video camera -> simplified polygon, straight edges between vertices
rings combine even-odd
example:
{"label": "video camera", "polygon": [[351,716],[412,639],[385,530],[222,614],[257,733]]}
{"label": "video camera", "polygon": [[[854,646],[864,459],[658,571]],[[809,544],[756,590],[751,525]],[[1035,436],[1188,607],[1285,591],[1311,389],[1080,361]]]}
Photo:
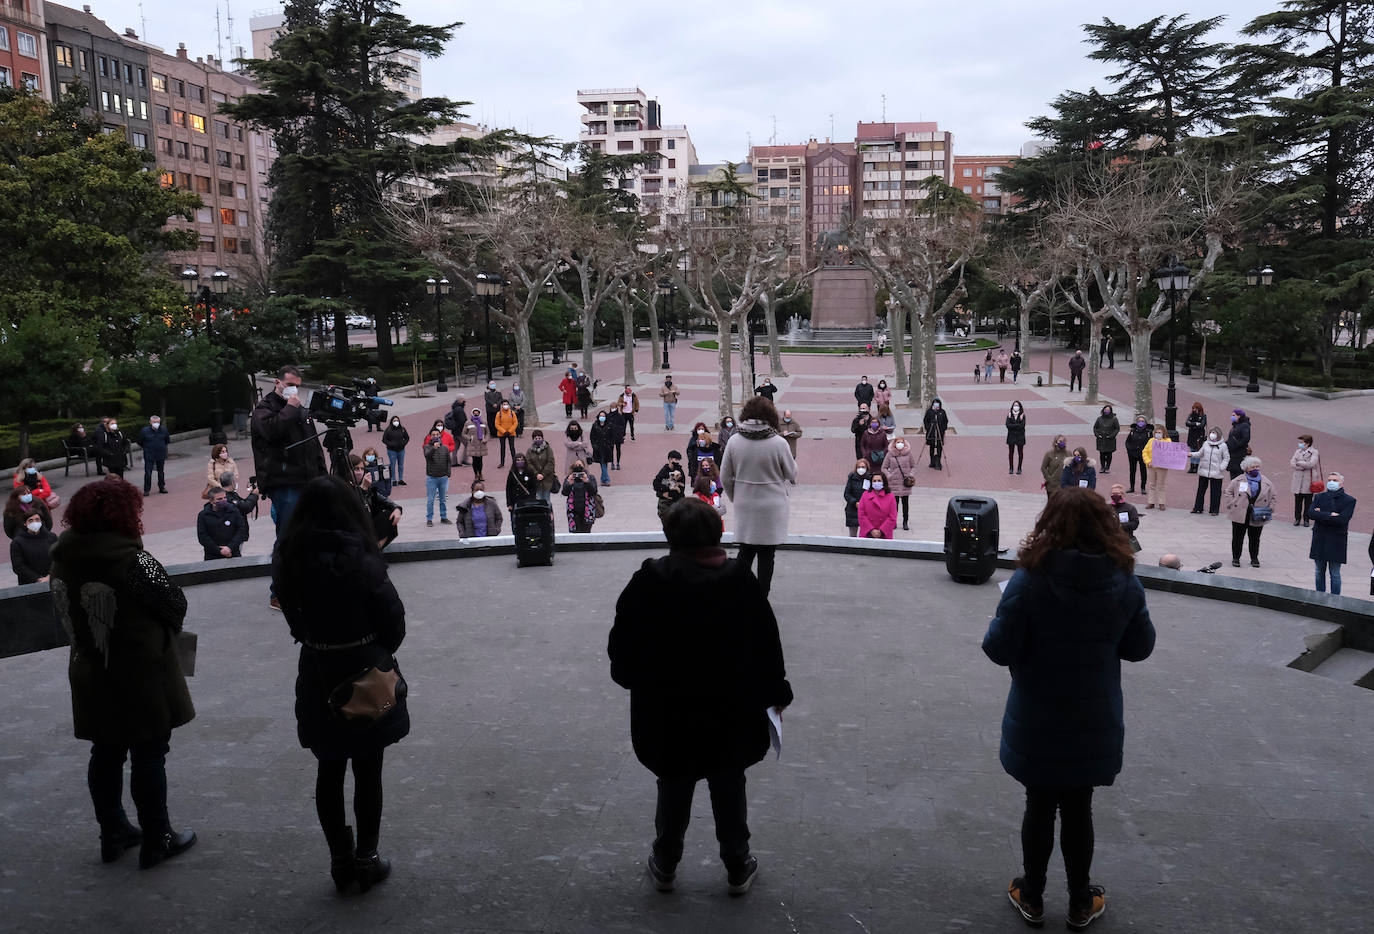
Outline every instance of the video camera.
{"label": "video camera", "polygon": [[310,417],[331,427],[351,428],[361,420],[368,421],[370,412],[374,411],[380,406],[393,406],[395,401],[375,395],[378,388],[376,380],[371,378],[361,379],[356,377],[351,379],[353,386],[328,385],[312,392],[307,406]]}

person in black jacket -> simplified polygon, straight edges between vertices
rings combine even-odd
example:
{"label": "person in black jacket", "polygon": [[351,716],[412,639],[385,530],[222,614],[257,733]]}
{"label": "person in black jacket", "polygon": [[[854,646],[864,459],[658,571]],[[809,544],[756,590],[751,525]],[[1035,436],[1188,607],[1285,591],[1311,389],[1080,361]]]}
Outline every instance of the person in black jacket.
{"label": "person in black jacket", "polygon": [[117,419],[111,418],[104,426],[104,430],[97,443],[97,449],[106,472],[114,474],[122,479],[128,467],[130,446],[129,441],[119,429]]}
{"label": "person in black jacket", "polygon": [[226,472],[220,475],[220,486],[225,490],[228,501],[236,507],[245,519],[245,542],[251,535],[251,528],[247,523],[257,509],[259,501],[259,495],[256,485],[250,480],[247,496],[240,496],[234,488],[234,473]]}
{"label": "person in black jacket", "polygon": [[605,411],[607,416],[605,424],[609,431],[614,451],[614,464],[613,469],[619,471],[621,467],[622,450],[629,422],[626,414],[622,412],[619,404],[614,404]]}
{"label": "person in black jacket", "polygon": [[[656,837],[646,867],[660,892],[673,889],[696,784],[703,779],[708,782],[722,861],[726,865],[728,894],[744,895],[757,877],[758,860],[750,854],[744,770],[763,759],[769,747],[769,707],[779,716],[792,701],[776,619],[755,577],[719,546],[723,523],[713,508],[694,496],[674,505],[663,523],[670,550],[666,557],[646,560],[619,596],[608,644],[612,680],[630,691],[631,738],[638,760],[657,777]],[[700,614],[699,601],[703,592],[719,599],[716,612]]]}
{"label": "person in black jacket", "polygon": [[314,438],[317,430],[298,397],[302,380],[299,368],[288,365],[281,368],[272,392],[264,394],[251,414],[252,446],[259,486],[263,497],[272,502],[272,517],[279,532],[288,522],[303,488],[311,480],[327,473],[322,446]]}
{"label": "person in black jacket", "polygon": [[[374,533],[355,489],[336,476],[321,476],[306,485],[273,559],[273,579],[291,635],[301,645],[295,689],[298,740],[318,759],[315,792],[317,814],[331,853],[331,877],[341,893],[356,885],[364,892],[390,875],[391,863],[378,855],[383,796],[382,775],[384,749],[409,734],[410,725],[403,680],[395,686],[395,703],[368,726],[347,722],[331,706],[331,696],[352,693],[349,683],[365,671],[396,672],[395,653],[405,637],[405,610],[375,542]],[[357,821],[356,849],[345,811],[344,780],[350,761],[354,778],[353,810]]]}
{"label": "person in black jacket", "polygon": [[870,384],[867,376],[862,376],[859,383],[855,386],[854,395],[856,401],[861,408],[865,408],[871,405],[875,392],[874,387]]}
{"label": "person in black jacket", "polygon": [[1233,410],[1231,418],[1232,425],[1226,440],[1226,444],[1230,457],[1227,470],[1232,481],[1243,472],[1241,461],[1248,455],[1251,438],[1251,423],[1243,409],[1237,408]]}
{"label": "person in black jacket", "polygon": [[522,453],[516,453],[512,465],[508,474],[505,491],[507,511],[513,514],[517,505],[535,500],[540,487],[534,472],[528,465],[527,456]]}
{"label": "person in black jacket", "polygon": [[869,475],[870,465],[867,459],[858,459],[854,468],[847,477],[843,495],[845,506],[845,522],[849,537],[857,537],[859,526],[857,506],[864,493],[872,485]]}
{"label": "person in black jacket", "polygon": [[[1207,418],[1201,402],[1194,401],[1185,423],[1187,430],[1187,443],[1190,451],[1196,451],[1200,449],[1207,436]],[[1191,461],[1187,473],[1198,473],[1198,463]]]}
{"label": "person in black jacket", "polygon": [[708,428],[704,422],[699,422],[694,426],[692,436],[689,440],[687,449],[688,471],[688,481],[694,481],[700,468],[700,464],[703,459],[709,458],[719,463],[723,456],[723,450],[720,444],[714,441],[711,436]]}
{"label": "person in black jacket", "polygon": [[858,459],[865,457],[861,446],[861,440],[868,427],[872,417],[869,405],[862,402],[855,417],[851,422],[850,430],[854,440],[854,457]]}
{"label": "person in black jacket", "polygon": [[[408,432],[403,426],[399,416],[393,416],[383,432],[382,439],[383,446],[387,449],[390,473],[394,487],[407,485],[403,478],[406,449],[410,439]],[[455,439],[461,435],[450,432]]]}
{"label": "person in black jacket", "polygon": [[666,518],[667,511],[686,496],[688,483],[687,472],[682,465],[682,455],[680,451],[670,450],[667,455],[667,460],[655,476],[652,485],[657,501],[657,513],[660,521]]}
{"label": "person in black jacket", "polygon": [[943,446],[948,426],[948,414],[944,411],[941,399],[937,396],[933,399],[923,417],[923,426],[925,434],[925,442],[929,449],[930,461],[929,466],[933,469],[942,470],[942,460]]}
{"label": "person in black jacket", "polygon": [[10,562],[20,585],[47,581],[51,565],[51,546],[57,542],[57,536],[44,526],[42,517],[36,512],[29,515],[21,530],[14,535],[10,547]]}
{"label": "person in black jacket", "polygon": [[1026,419],[1023,407],[1019,401],[1013,401],[1005,421],[1006,433],[1006,443],[1008,447],[1008,469],[1009,475],[1013,473],[1013,455],[1015,455],[1014,473],[1020,474],[1022,469],[1026,439]]}
{"label": "person in black jacket", "polygon": [[373,483],[373,475],[368,471],[366,462],[355,455],[350,455],[349,459],[353,474],[353,482],[360,495],[364,508],[369,516],[379,549],[383,549],[398,537],[399,531],[398,527],[403,511],[398,504],[390,500],[384,491]]}
{"label": "person in black jacket", "polygon": [[204,560],[213,560],[223,558],[240,557],[241,546],[248,539],[247,524],[242,513],[228,499],[224,489],[213,489],[209,494],[208,501],[197,517],[197,536],[204,549]]}
{"label": "person in black jacket", "polygon": [[[593,453],[592,460],[600,466],[600,481],[602,485],[610,485],[609,471],[615,466],[616,444],[610,414],[604,410],[599,410],[588,434]],[[623,426],[621,437],[623,443]]]}
{"label": "person in black jacket", "polygon": [[1138,467],[1141,494],[1146,491],[1146,466],[1143,460],[1143,453],[1145,445],[1153,436],[1154,427],[1143,414],[1138,413],[1129,428],[1124,445],[1128,460],[1128,494],[1136,493],[1136,476]]}
{"label": "person in black jacket", "polygon": [[151,481],[154,468],[157,472],[159,493],[164,494],[168,492],[165,482],[165,463],[170,442],[170,434],[157,414],[150,417],[149,424],[140,430],[139,441],[143,457],[144,475],[143,492],[145,496],[151,494]]}

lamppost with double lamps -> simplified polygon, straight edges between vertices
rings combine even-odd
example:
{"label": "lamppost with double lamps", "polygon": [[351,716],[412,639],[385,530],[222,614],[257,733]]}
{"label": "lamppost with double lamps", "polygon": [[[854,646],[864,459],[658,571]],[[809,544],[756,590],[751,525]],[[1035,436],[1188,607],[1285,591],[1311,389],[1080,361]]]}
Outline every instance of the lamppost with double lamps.
{"label": "lamppost with double lamps", "polygon": [[1169,325],[1169,375],[1167,389],[1165,412],[1165,428],[1170,440],[1175,442],[1178,437],[1176,425],[1177,408],[1175,374],[1175,358],[1174,354],[1176,306],[1178,293],[1182,292],[1186,298],[1190,285],[1189,269],[1180,263],[1158,269],[1154,273],[1157,285],[1161,292],[1167,292],[1169,297],[1170,314]]}
{"label": "lamppost with double lamps", "polygon": [[[215,342],[213,297],[225,294],[229,287],[230,274],[219,268],[209,278],[209,283],[199,284],[199,273],[195,267],[186,267],[179,276],[189,300],[193,305],[197,300],[204,306],[207,339],[214,355]],[[215,368],[211,386],[212,405],[209,444],[223,443],[227,438],[222,428],[222,413],[219,384],[221,375],[218,357],[215,354]]]}
{"label": "lamppost with double lamps", "polygon": [[491,297],[501,294],[505,281],[499,273],[482,273],[476,275],[476,290],[478,295],[482,297],[484,306],[485,339],[486,349],[486,377],[488,382],[492,381],[493,375],[492,346],[491,342],[490,319]]}
{"label": "lamppost with double lamps", "polygon": [[[1246,280],[1247,285],[1253,287],[1257,286],[1266,287],[1273,285],[1274,270],[1267,264],[1263,269],[1253,268],[1247,273]],[[1247,392],[1258,393],[1260,389],[1258,379],[1258,347],[1252,347],[1252,356],[1248,383],[1246,387]]]}
{"label": "lamppost with double lamps", "polygon": [[656,285],[660,296],[665,298],[668,304],[665,309],[662,340],[662,356],[661,369],[665,371],[669,371],[669,332],[672,325],[673,308],[675,300],[676,284],[670,281],[661,281]]}
{"label": "lamppost with double lamps", "polygon": [[446,358],[443,342],[441,302],[444,294],[451,291],[449,281],[446,277],[436,280],[432,277],[426,279],[426,292],[434,297],[435,307],[435,334],[437,350],[437,368],[436,393],[444,393],[448,391],[446,380]]}

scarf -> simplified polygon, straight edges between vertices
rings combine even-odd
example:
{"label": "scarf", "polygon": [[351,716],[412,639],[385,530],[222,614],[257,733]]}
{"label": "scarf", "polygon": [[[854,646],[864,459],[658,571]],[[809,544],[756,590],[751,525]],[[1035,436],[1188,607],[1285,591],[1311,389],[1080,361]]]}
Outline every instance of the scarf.
{"label": "scarf", "polygon": [[471,420],[475,430],[475,440],[481,442],[484,438],[484,428],[480,416],[474,415]]}

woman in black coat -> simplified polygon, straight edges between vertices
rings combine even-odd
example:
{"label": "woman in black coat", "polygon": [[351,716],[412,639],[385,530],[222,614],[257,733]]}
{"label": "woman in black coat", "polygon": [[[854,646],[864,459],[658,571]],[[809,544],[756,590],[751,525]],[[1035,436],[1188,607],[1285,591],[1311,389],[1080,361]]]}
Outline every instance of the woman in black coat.
{"label": "woman in black coat", "polygon": [[860,458],[847,478],[843,494],[845,503],[845,524],[850,537],[857,537],[859,525],[857,506],[862,495],[870,486],[870,465],[868,460]]}
{"label": "woman in black coat", "polygon": [[625,439],[628,423],[626,414],[620,411],[619,405],[613,405],[607,411],[606,425],[610,433],[610,439],[614,449],[614,470],[621,470],[622,449]]}
{"label": "woman in black coat", "polygon": [[[779,713],[792,702],[776,619],[755,577],[719,547],[723,523],[712,507],[692,496],[669,509],[663,526],[671,551],[666,557],[646,560],[620,595],[608,645],[612,680],[630,691],[631,738],[637,758],[658,778],[657,833],[647,865],[659,890],[672,889],[697,781],[708,780],[721,854],[731,895],[745,894],[757,873],[758,862],[749,852],[744,770],[763,759],[770,745],[768,708]],[[701,594],[712,594],[713,612],[701,613]]]}
{"label": "woman in black coat", "polygon": [[1231,427],[1226,440],[1226,444],[1230,457],[1227,470],[1232,481],[1244,471],[1240,463],[1249,453],[1251,438],[1251,422],[1243,409],[1235,408],[1231,417]]}
{"label": "woman in black coat", "polygon": [[[341,479],[327,475],[308,482],[278,542],[273,563],[273,585],[293,638],[300,643],[295,707],[299,742],[318,758],[315,792],[317,813],[331,852],[331,875],[340,893],[356,882],[363,891],[389,876],[390,863],[377,853],[381,819],[383,750],[407,735],[411,726],[402,682],[397,686],[394,705],[376,720],[347,722],[330,704],[331,694],[350,694],[349,685],[369,669],[396,671],[395,653],[405,636],[405,611],[376,543],[370,521],[355,490]],[[350,759],[354,778],[354,811],[358,824],[356,845],[345,815],[344,780]]]}
{"label": "woman in black coat", "polygon": [[591,445],[593,462],[600,465],[600,481],[602,485],[610,485],[609,471],[615,465],[615,441],[609,413],[602,409],[597,414],[589,433],[589,441]]}
{"label": "woman in black coat", "polygon": [[[1008,459],[1009,475],[1013,474],[1013,466],[1016,474],[1021,473],[1024,456],[1024,447],[1026,443],[1026,420],[1024,410],[1019,400],[1013,402],[1005,421],[1006,433],[1006,443],[1008,447]],[[1012,463],[1015,455],[1015,464]]]}
{"label": "woman in black coat", "polygon": [[1153,437],[1154,426],[1142,414],[1138,414],[1128,430],[1124,445],[1128,459],[1128,494],[1136,493],[1136,477],[1138,468],[1140,483],[1139,492],[1146,493],[1146,466],[1143,460],[1144,445]]}
{"label": "woman in black coat", "polygon": [[1122,767],[1124,731],[1120,660],[1141,661],[1152,653],[1155,635],[1127,536],[1114,509],[1090,490],[1070,486],[1056,494],[1052,508],[1044,509],[1018,554],[1019,567],[1008,582],[982,645],[991,661],[1010,668],[1012,680],[1002,723],[1000,763],[1027,791],[1021,834],[1025,875],[1013,879],[1007,892],[1016,909],[1034,926],[1043,921],[1047,866],[1053,849],[1056,809],[1062,817],[1061,843],[1070,897],[1069,926],[1081,930],[1105,910],[1105,890],[1089,882],[1093,843],[1091,804],[1093,787],[1111,785]]}
{"label": "woman in black coat", "polygon": [[925,434],[925,443],[929,447],[930,459],[929,466],[933,469],[942,469],[941,459],[944,441],[948,426],[948,416],[943,407],[941,399],[937,396],[932,401],[923,417],[923,426]]}
{"label": "woman in black coat", "polygon": [[[1207,437],[1207,418],[1201,402],[1194,401],[1185,423],[1187,430],[1187,442],[1190,451],[1198,451]],[[1198,473],[1198,464],[1191,461],[1188,469],[1188,473]]]}

